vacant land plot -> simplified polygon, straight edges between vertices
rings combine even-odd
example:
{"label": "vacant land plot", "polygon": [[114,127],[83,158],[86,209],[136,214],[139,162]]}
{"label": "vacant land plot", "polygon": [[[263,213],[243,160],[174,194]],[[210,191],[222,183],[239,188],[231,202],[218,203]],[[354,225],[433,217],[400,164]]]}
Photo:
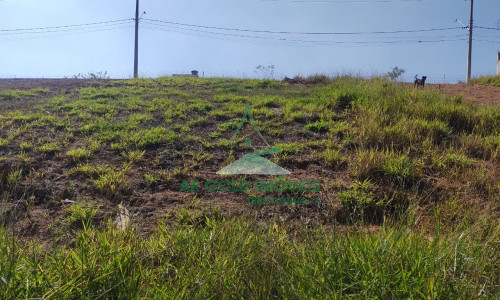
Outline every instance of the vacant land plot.
{"label": "vacant land plot", "polygon": [[[127,80],[0,80],[0,260],[0,293],[1,297],[104,298],[154,297],[159,298],[271,298],[377,297],[382,298],[495,298],[500,296],[500,246],[499,239],[500,111],[471,104],[467,93],[448,92],[448,86],[415,89],[379,78],[367,79],[343,77],[308,81],[308,85],[264,80],[169,78]],[[292,172],[285,176],[244,175],[220,176],[215,172],[251,152],[262,140],[283,151],[265,158]],[[267,189],[251,188],[239,191],[237,187],[212,191],[206,182],[264,182]],[[258,131],[248,122],[232,140],[248,102]],[[495,104],[499,87],[465,86],[487,92],[486,104]],[[304,203],[265,204],[265,198],[310,199]],[[269,181],[285,181],[287,189],[275,184],[270,191]],[[126,228],[117,229],[116,219],[128,220]],[[264,199],[263,204],[249,199]]]}

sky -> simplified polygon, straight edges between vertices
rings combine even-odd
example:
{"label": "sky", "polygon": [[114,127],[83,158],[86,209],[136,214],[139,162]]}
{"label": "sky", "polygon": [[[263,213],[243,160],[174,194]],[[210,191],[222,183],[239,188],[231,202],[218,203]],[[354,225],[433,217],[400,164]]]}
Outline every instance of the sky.
{"label": "sky", "polygon": [[[428,82],[450,82],[465,81],[467,68],[468,31],[456,19],[467,25],[469,21],[470,0],[209,0],[190,0],[174,1],[140,0],[141,15],[139,34],[139,77],[169,76],[174,73],[189,73],[193,70],[206,77],[220,76],[225,77],[260,78],[271,76],[276,79],[297,76],[350,74],[368,76],[386,73],[396,66],[405,70],[403,79],[412,80],[415,75],[428,75]],[[83,74],[102,72],[113,78],[131,78],[133,74],[135,0],[0,0],[0,78],[60,78]],[[474,16],[472,60],[472,77],[496,74],[497,53],[500,49],[500,0],[475,0],[474,5]]]}

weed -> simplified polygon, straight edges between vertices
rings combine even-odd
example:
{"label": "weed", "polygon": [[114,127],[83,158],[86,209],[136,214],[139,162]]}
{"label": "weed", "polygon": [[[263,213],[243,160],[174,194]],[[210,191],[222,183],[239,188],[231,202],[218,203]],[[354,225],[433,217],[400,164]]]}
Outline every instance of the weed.
{"label": "weed", "polygon": [[98,209],[92,201],[87,200],[84,200],[73,203],[69,207],[65,208],[66,220],[71,226],[74,226],[79,228],[88,227],[93,220],[97,213]]}
{"label": "weed", "polygon": [[346,191],[339,193],[338,197],[340,202],[349,209],[355,213],[358,211],[362,211],[367,208],[377,203],[376,196],[374,192],[376,189],[374,185],[368,180],[361,181],[357,181],[349,187],[350,188]]}
{"label": "weed", "polygon": [[83,160],[88,158],[91,154],[91,151],[88,150],[84,148],[77,148],[66,151],[66,155],[74,162],[79,162]]}
{"label": "weed", "polygon": [[31,142],[23,141],[25,142],[21,142],[19,146],[22,151],[27,151],[33,148],[33,144]]}
{"label": "weed", "polygon": [[471,82],[472,83],[480,84],[484,85],[488,85],[500,87],[500,76],[496,75],[498,76],[484,76],[477,78],[472,79]]}
{"label": "weed", "polygon": [[161,144],[169,142],[173,142],[179,136],[175,132],[169,131],[163,127],[154,127],[154,128],[142,130],[137,132],[130,137],[129,141],[134,144],[138,147],[143,148],[154,146],[157,146]]}
{"label": "weed", "polygon": [[20,183],[22,179],[22,170],[20,169],[18,170],[14,170],[9,173],[7,177],[7,184],[10,186],[14,186]]}
{"label": "weed", "polygon": [[27,163],[31,160],[29,156],[28,157],[24,151],[22,151],[17,155],[17,159],[18,158],[25,163]]}
{"label": "weed", "polygon": [[61,150],[61,146],[56,142],[50,142],[42,145],[38,148],[40,152],[41,151],[47,153],[53,153]]}
{"label": "weed", "polygon": [[3,147],[9,144],[9,141],[6,139],[0,138],[0,147]]}
{"label": "weed", "polygon": [[118,194],[127,190],[128,186],[127,182],[125,178],[126,169],[120,171],[116,171],[111,169],[106,172],[99,175],[97,179],[92,179],[90,180],[95,186],[102,194],[114,196]]}
{"label": "weed", "polygon": [[138,150],[134,150],[127,153],[128,152],[122,152],[122,156],[127,159],[130,164],[134,163],[138,161],[142,158],[145,153],[145,150],[142,151]]}
{"label": "weed", "polygon": [[144,179],[145,181],[148,186],[151,186],[157,183],[158,179],[152,174],[148,174],[150,173],[144,175]]}
{"label": "weed", "polygon": [[327,165],[332,166],[338,166],[342,164],[346,161],[345,157],[341,154],[339,149],[327,149],[321,154]]}
{"label": "weed", "polygon": [[322,133],[330,131],[329,130],[329,125],[327,122],[321,121],[316,121],[318,122],[311,123],[306,125],[306,128],[309,130]]}

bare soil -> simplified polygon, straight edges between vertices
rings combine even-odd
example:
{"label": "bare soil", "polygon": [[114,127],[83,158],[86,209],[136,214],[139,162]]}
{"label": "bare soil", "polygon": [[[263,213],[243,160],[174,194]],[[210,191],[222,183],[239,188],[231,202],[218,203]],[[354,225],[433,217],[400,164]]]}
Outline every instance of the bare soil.
{"label": "bare soil", "polygon": [[429,84],[424,87],[438,90],[446,94],[453,95],[462,95],[464,100],[468,100],[477,105],[481,106],[485,106],[500,107],[500,87],[492,86],[487,86],[476,84]]}

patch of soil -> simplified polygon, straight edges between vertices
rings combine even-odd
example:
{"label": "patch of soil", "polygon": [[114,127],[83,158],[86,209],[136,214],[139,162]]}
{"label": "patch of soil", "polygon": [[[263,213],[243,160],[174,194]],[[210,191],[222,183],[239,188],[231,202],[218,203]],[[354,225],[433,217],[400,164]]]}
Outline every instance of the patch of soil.
{"label": "patch of soil", "polygon": [[443,93],[450,95],[462,95],[464,100],[468,100],[477,105],[482,106],[487,106],[500,107],[500,87],[492,86],[488,86],[476,84],[429,84],[424,87],[428,88],[441,91]]}

